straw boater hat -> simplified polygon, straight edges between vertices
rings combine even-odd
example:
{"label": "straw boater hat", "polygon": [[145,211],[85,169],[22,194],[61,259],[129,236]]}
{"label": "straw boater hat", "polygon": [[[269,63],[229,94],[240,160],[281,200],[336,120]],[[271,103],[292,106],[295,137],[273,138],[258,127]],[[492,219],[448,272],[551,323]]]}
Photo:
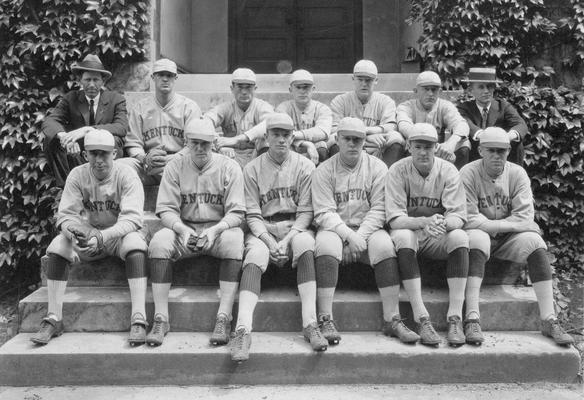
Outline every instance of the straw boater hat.
{"label": "straw boater hat", "polygon": [[102,74],[105,79],[109,79],[113,74],[105,69],[101,61],[97,55],[89,54],[80,62],[73,64],[71,68],[72,72],[78,72],[83,73],[83,71],[98,72]]}
{"label": "straw boater hat", "polygon": [[496,69],[492,67],[475,67],[469,69],[468,78],[466,79],[462,79],[461,82],[466,83],[480,82],[487,83],[493,83],[495,84],[503,82],[496,78]]}

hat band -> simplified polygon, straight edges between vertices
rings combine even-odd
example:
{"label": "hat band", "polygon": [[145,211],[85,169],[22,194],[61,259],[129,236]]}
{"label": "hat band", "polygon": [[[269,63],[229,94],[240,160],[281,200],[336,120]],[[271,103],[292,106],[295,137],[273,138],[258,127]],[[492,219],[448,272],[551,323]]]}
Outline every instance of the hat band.
{"label": "hat band", "polygon": [[86,151],[87,150],[89,151],[93,150],[112,151],[113,151],[115,146],[102,144],[89,144],[84,146]]}
{"label": "hat band", "polygon": [[439,138],[435,137],[426,135],[413,135],[409,137],[409,141],[420,140],[431,142],[437,142]]}
{"label": "hat band", "polygon": [[339,130],[338,133],[339,135],[350,136],[355,136],[359,137],[364,138],[366,137],[366,133],[362,131],[352,130]]}
{"label": "hat band", "polygon": [[209,142],[213,142],[215,138],[215,134],[197,133],[189,133],[184,136],[188,139],[190,139],[201,140]]}
{"label": "hat band", "polygon": [[480,142],[480,145],[487,147],[505,148],[509,148],[511,147],[510,143],[506,142],[500,142],[493,141],[489,142]]}

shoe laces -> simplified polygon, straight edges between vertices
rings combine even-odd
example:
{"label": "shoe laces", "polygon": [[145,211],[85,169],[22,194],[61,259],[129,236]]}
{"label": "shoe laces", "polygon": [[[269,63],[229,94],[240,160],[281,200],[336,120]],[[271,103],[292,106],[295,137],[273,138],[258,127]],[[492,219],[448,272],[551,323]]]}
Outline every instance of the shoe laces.
{"label": "shoe laces", "polygon": [[131,333],[134,334],[139,334],[141,331],[141,325],[139,324],[132,324],[131,329]]}
{"label": "shoe laces", "polygon": [[233,343],[234,347],[238,350],[241,350],[243,347],[243,342],[245,334],[246,333],[244,329],[241,329],[235,332],[237,333],[233,339]]}
{"label": "shoe laces", "polygon": [[309,334],[309,338],[312,339],[324,339],[324,337],[321,332],[319,328],[313,325],[308,325],[307,328],[306,328]]}
{"label": "shoe laces", "polygon": [[216,320],[216,324],[215,326],[214,333],[222,335],[225,335],[226,331],[226,318],[222,316],[218,316]]}
{"label": "shoe laces", "polygon": [[467,323],[467,325],[472,333],[474,334],[478,334],[479,332],[479,325],[478,321],[474,320],[469,320]]}
{"label": "shoe laces", "polygon": [[322,323],[323,329],[327,330],[331,330],[331,331],[335,330],[335,331],[337,330],[336,325],[336,323],[332,320],[328,318],[324,319],[323,318]]}
{"label": "shoe laces", "polygon": [[41,323],[40,330],[39,328],[39,333],[45,334],[45,333],[49,332],[52,326],[52,325],[49,321],[45,320],[44,319]]}
{"label": "shoe laces", "polygon": [[160,320],[155,320],[152,329],[154,334],[157,335],[163,334],[163,327],[164,321]]}
{"label": "shoe laces", "polygon": [[548,322],[550,322],[550,326],[551,328],[552,334],[555,334],[560,335],[565,333],[557,319],[552,319]]}
{"label": "shoe laces", "polygon": [[448,320],[450,327],[453,331],[453,334],[458,334],[458,320],[454,318],[452,318]]}

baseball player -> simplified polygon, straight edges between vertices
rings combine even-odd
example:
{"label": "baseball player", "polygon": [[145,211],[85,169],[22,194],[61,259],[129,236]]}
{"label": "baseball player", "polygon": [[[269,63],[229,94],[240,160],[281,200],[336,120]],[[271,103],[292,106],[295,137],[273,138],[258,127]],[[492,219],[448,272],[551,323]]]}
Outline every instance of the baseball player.
{"label": "baseball player", "polygon": [[440,77],[434,71],[424,71],[417,76],[414,91],[416,98],[402,103],[397,107],[397,118],[398,130],[407,140],[412,132],[414,123],[430,123],[437,129],[439,138],[436,155],[441,158],[454,163],[458,169],[468,162],[470,143],[468,139],[469,127],[466,121],[460,114],[455,105],[447,100],[439,98],[442,84]]}
{"label": "baseball player", "polygon": [[215,327],[209,342],[214,345],[223,345],[228,343],[231,329],[232,309],[239,282],[243,252],[243,233],[239,226],[243,220],[245,209],[242,171],[235,161],[212,151],[213,142],[217,139],[211,122],[197,118],[185,126],[186,149],[181,150],[165,168],[161,181],[155,213],[161,218],[163,228],[155,234],[149,245],[148,254],[155,312],[153,326],[146,339],[147,343],[153,346],[162,344],[164,337],[169,330],[168,296],[172,280],[172,265],[175,260],[188,256],[209,255],[220,259],[219,284],[221,296]]}
{"label": "baseball player", "polygon": [[221,127],[223,134],[217,141],[217,148],[224,154],[236,160],[242,168],[261,151],[265,149],[263,139],[266,129],[264,119],[268,114],[273,112],[273,107],[268,103],[260,99],[255,98],[256,82],[256,77],[254,72],[246,68],[238,68],[233,72],[231,90],[234,96],[234,100],[219,104],[204,114],[204,118],[211,120],[215,128]]}
{"label": "baseball player", "polygon": [[315,89],[314,80],[311,73],[302,69],[293,72],[290,77],[290,85],[289,90],[293,99],[284,102],[277,106],[276,111],[288,114],[292,119],[294,123],[294,138],[293,147],[296,151],[306,153],[315,165],[325,160],[328,155],[327,147],[326,143],[331,132],[332,126],[332,113],[329,107],[322,103],[312,99],[312,95]]}
{"label": "baseball player", "polygon": [[40,331],[30,338],[35,344],[46,344],[54,337],[62,334],[64,330],[62,315],[63,302],[67,283],[69,263],[75,262],[79,260],[90,261],[113,255],[125,260],[126,272],[130,289],[132,308],[131,314],[130,345],[139,344],[145,341],[147,324],[146,320],[145,301],[147,278],[145,263],[147,245],[143,228],[143,220],[144,190],[136,173],[113,162],[116,154],[114,135],[105,130],[94,129],[84,136],[84,156],[88,163],[74,168],[67,177],[59,206],[56,226],[62,231],[50,244],[47,250],[47,260],[48,313],[41,323]]}
{"label": "baseball player", "polygon": [[390,235],[383,228],[385,221],[384,194],[383,183],[387,170],[386,165],[380,160],[362,151],[367,135],[367,129],[363,121],[357,118],[345,117],[338,123],[337,138],[339,153],[320,165],[314,173],[312,191],[315,222],[318,228],[316,239],[316,273],[319,320],[322,332],[330,344],[337,344],[341,339],[333,318],[333,298],[338,278],[339,263],[351,264],[359,261],[370,265],[374,268],[375,276],[383,307],[383,331],[385,335],[398,337],[403,343],[414,343],[421,338],[405,326],[399,314],[399,294],[400,280],[396,255]]}
{"label": "baseball player", "polygon": [[[378,71],[374,62],[369,60],[360,60],[354,65],[353,74],[354,90],[337,96],[332,100],[330,105],[333,115],[332,136],[335,136],[340,120],[345,117],[353,117],[361,119],[367,127],[367,135],[364,147],[367,152],[381,159],[389,166],[403,156],[403,150],[405,142],[401,134],[396,131],[396,104],[389,96],[373,91],[378,82]],[[329,156],[338,152],[338,145],[332,137],[329,141]]]}
{"label": "baseball player", "polygon": [[468,90],[474,99],[458,104],[459,113],[467,120],[470,129],[469,138],[471,143],[470,160],[473,161],[480,158],[478,151],[478,138],[482,129],[491,126],[496,126],[507,130],[512,146],[508,160],[522,166],[524,156],[523,139],[528,132],[528,128],[525,122],[512,105],[502,98],[495,98],[494,94],[497,84],[501,83],[496,76],[496,68],[470,68],[468,78],[461,81],[469,85]]}
{"label": "baseball player", "polygon": [[479,137],[479,153],[482,158],[467,165],[460,171],[467,198],[468,221],[466,225],[470,243],[469,270],[469,278],[466,290],[466,310],[465,331],[466,335],[475,337],[478,343],[484,340],[480,327],[479,294],[486,261],[490,256],[519,263],[527,263],[529,275],[538,301],[543,335],[550,337],[559,345],[569,345],[575,342],[573,338],[563,330],[556,318],[553,301],[552,272],[546,253],[547,247],[540,234],[539,226],[534,222],[534,208],[530,180],[525,170],[518,165],[506,161],[511,148],[509,135],[504,129],[496,127],[487,127]]}
{"label": "baseball player", "polygon": [[467,233],[461,229],[466,221],[466,203],[464,190],[458,172],[453,164],[434,156],[437,147],[438,135],[433,125],[426,123],[415,123],[408,137],[408,149],[411,156],[398,161],[389,169],[385,182],[385,204],[386,220],[391,228],[391,237],[397,250],[401,278],[409,298],[422,343],[428,345],[438,345],[441,341],[431,324],[428,312],[423,303],[421,293],[421,283],[417,255],[432,259],[447,260],[446,272],[449,291],[449,307],[447,313],[448,329],[447,340],[450,345],[457,346],[466,343],[461,319],[468,269],[468,259],[469,245]]}
{"label": "baseball player", "polygon": [[130,111],[129,126],[129,131],[125,139],[124,147],[129,157],[119,161],[130,166],[137,172],[145,185],[155,185],[159,184],[164,167],[184,146],[184,127],[190,120],[200,118],[201,114],[199,106],[193,101],[175,92],[174,87],[177,77],[177,66],[173,61],[166,59],[159,59],[154,63],[151,77],[154,82],[155,91],[153,96],[149,96],[137,104],[135,108]]}
{"label": "baseball player", "polygon": [[281,113],[272,113],[266,119],[268,151],[246,165],[244,173],[247,214],[247,223],[251,232],[245,235],[245,255],[239,299],[239,306],[236,333],[232,341],[231,356],[233,361],[242,362],[249,358],[253,315],[260,293],[261,277],[270,263],[280,266],[291,262],[293,268],[297,268],[297,281],[302,310],[303,335],[314,351],[325,351],[328,344],[318,328],[316,313],[316,287],[314,265],[314,234],[309,228],[313,217],[310,188],[314,164],[304,157],[289,150],[294,137],[294,124],[289,115]]}

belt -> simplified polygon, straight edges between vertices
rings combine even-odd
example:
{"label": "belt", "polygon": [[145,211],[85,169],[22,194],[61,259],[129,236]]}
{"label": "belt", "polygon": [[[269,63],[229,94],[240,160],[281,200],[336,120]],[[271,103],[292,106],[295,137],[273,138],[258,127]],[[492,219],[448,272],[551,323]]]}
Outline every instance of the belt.
{"label": "belt", "polygon": [[271,223],[285,221],[291,220],[295,220],[296,214],[294,213],[278,213],[268,217],[264,217],[264,221],[270,222]]}

